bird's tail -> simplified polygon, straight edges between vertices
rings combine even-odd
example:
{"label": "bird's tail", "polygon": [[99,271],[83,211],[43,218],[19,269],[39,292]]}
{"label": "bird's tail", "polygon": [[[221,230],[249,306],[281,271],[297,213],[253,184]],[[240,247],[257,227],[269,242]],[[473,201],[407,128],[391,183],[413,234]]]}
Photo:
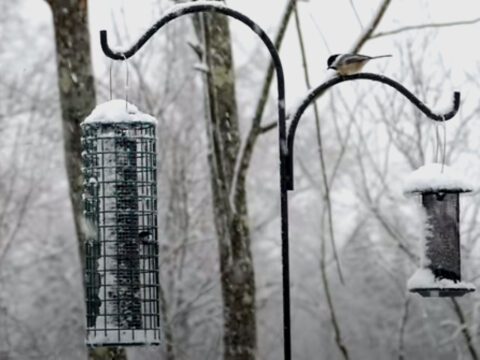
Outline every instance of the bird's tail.
{"label": "bird's tail", "polygon": [[383,55],[370,57],[372,58],[370,59],[375,59],[388,57],[392,57],[392,55],[390,54],[386,55]]}

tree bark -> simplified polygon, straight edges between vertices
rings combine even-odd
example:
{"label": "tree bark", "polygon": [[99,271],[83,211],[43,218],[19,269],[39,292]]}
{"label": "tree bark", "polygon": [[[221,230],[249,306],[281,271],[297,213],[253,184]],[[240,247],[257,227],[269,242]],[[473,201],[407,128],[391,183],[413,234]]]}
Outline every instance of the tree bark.
{"label": "tree bark", "polygon": [[255,282],[253,262],[250,243],[245,183],[243,177],[236,185],[236,196],[233,204],[230,203],[230,194],[235,171],[235,162],[240,149],[240,137],[235,90],[235,76],[228,19],[222,14],[207,14],[198,16],[196,22],[197,35],[199,31],[204,41],[205,57],[209,70],[206,76],[206,87],[208,120],[209,160],[214,209],[215,224],[219,249],[224,325],[224,360],[244,360],[255,359],[257,348],[255,300]]}
{"label": "tree bark", "polygon": [[[59,94],[61,107],[64,145],[65,161],[69,186],[69,192],[73,212],[81,264],[83,269],[85,256],[84,247],[85,232],[82,226],[83,220],[83,204],[82,199],[83,177],[81,169],[81,133],[80,124],[95,106],[96,100],[90,50],[90,38],[88,26],[87,5],[87,0],[46,0],[52,10],[55,34]],[[115,348],[102,348],[90,351],[88,358],[98,360],[123,360],[127,358],[124,349]]]}

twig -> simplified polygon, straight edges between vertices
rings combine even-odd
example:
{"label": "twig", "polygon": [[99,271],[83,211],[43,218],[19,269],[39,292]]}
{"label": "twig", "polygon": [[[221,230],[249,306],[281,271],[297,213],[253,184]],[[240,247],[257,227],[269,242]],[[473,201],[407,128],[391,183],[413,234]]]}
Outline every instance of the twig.
{"label": "twig", "polygon": [[398,360],[404,360],[405,358],[405,352],[404,348],[405,338],[404,340],[405,331],[409,313],[409,303],[410,297],[406,296],[405,298],[403,315],[401,319],[399,333],[398,357]]}
{"label": "twig", "polygon": [[480,18],[474,18],[476,19],[461,21],[454,22],[436,23],[424,24],[407,26],[396,29],[383,32],[379,32],[370,36],[370,39],[393,35],[403,32],[407,31],[424,29],[433,28],[439,28],[456,26],[467,25],[471,25],[480,22]]}
{"label": "twig", "polygon": [[370,24],[361,35],[352,48],[351,53],[357,53],[369,39],[371,39],[372,35],[374,31],[377,27],[384,15],[387,9],[391,2],[391,0],[384,0],[378,9],[375,15]]}
{"label": "twig", "polygon": [[359,24],[361,29],[363,30],[363,28],[364,28],[361,20],[357,10],[356,8],[353,0],[350,0],[350,2],[352,9]]}
{"label": "twig", "polygon": [[270,131],[271,130],[275,129],[277,127],[277,123],[278,122],[274,121],[266,125],[261,127],[260,129],[260,133],[263,134]]}
{"label": "twig", "polygon": [[[340,264],[336,247],[333,225],[333,218],[330,194],[330,188],[326,171],[326,165],[323,153],[323,145],[319,112],[316,103],[313,103],[316,129],[316,135],[318,148],[318,152],[320,161],[322,178],[323,185],[325,189],[325,197],[327,209],[329,233],[332,249],[336,263],[338,273],[341,283],[344,284],[344,280]],[[305,80],[307,88],[311,88],[311,84],[308,72],[308,65],[306,55],[305,45],[303,39],[303,34],[301,28],[300,20],[298,14],[297,8],[295,5],[294,10],[295,21],[301,53]]]}
{"label": "twig", "polygon": [[[461,331],[463,336],[464,336],[467,347],[472,358],[472,359],[477,360],[479,359],[479,356],[474,345],[472,341],[472,335],[470,332],[469,328],[466,326],[462,326],[462,330]],[[464,313],[459,304],[455,298],[451,298],[451,301],[453,305],[454,309],[455,312],[462,325],[466,324],[466,321]]]}
{"label": "twig", "polygon": [[[324,195],[326,202],[327,217],[330,239],[339,277],[342,283],[344,282],[336,247],[333,225],[331,200],[330,195],[330,189],[326,170],[326,166],[323,151],[323,146],[320,121],[319,112],[316,103],[314,103],[314,111],[318,149],[321,167],[322,180],[325,191]],[[325,240],[322,234],[321,239],[322,243],[321,248],[321,258],[320,262],[322,282],[330,312],[332,325],[333,325],[335,336],[335,341],[344,359],[349,360],[349,355],[348,350],[343,341],[339,324],[337,319],[330,289],[326,266],[326,261]],[[305,46],[300,21],[298,14],[297,6],[294,6],[294,13],[295,21],[301,53],[305,80],[307,88],[311,88],[310,78],[309,77]]]}
{"label": "twig", "polygon": [[[267,102],[270,87],[273,79],[274,71],[274,67],[273,60],[271,60],[268,67],[263,83],[261,93],[255,111],[250,130],[246,136],[243,148],[237,156],[238,172],[234,173],[235,178],[231,181],[237,187],[244,182],[253,152],[254,146],[259,135],[266,132],[262,130],[261,123]],[[296,0],[290,0],[287,5],[281,20],[279,29],[274,40],[275,47],[279,50],[284,38],[289,20],[293,11],[293,8]],[[235,188],[230,190],[234,193],[233,200],[239,192]]]}
{"label": "twig", "polygon": [[[378,25],[391,2],[391,0],[384,0],[384,1],[379,8],[374,18],[372,19],[371,24],[366,30],[354,44],[351,51],[354,53],[359,52],[365,43],[372,38],[372,34]],[[275,128],[277,126],[276,122],[274,123],[270,123],[261,128],[259,125],[260,133],[264,133],[270,130]],[[326,47],[330,51],[328,44],[323,34],[320,29],[316,23],[314,18],[310,15],[312,21],[317,29],[323,40]],[[257,111],[259,107],[262,100],[262,96],[259,103],[257,106]],[[291,3],[293,3],[297,0],[292,0]],[[262,95],[265,93],[262,91]],[[263,103],[263,107],[266,105]],[[287,115],[287,121],[288,119],[288,113]],[[262,119],[258,119],[259,122]],[[242,156],[243,159],[246,156]]]}

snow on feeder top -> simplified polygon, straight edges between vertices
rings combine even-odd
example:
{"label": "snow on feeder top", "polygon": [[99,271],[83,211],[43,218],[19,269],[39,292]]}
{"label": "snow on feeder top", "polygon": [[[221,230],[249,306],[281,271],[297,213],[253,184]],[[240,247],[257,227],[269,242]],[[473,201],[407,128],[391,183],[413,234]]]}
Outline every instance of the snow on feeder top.
{"label": "snow on feeder top", "polygon": [[88,230],[85,245],[85,277],[87,320],[86,344],[91,346],[160,344],[160,338],[158,246],[157,235],[156,154],[155,134],[156,122],[154,118],[139,111],[136,107],[121,100],[113,100],[96,107],[81,125],[84,168],[84,188],[85,222]]}
{"label": "snow on feeder top", "polygon": [[446,165],[436,163],[432,163],[423,166],[411,173],[406,179],[403,188],[403,192],[408,195],[409,194],[435,192],[455,192],[459,193],[468,192],[472,192],[475,188],[471,182],[462,174]]}
{"label": "snow on feeder top", "polygon": [[102,124],[139,123],[144,123],[151,124],[155,126],[157,122],[155,118],[147,114],[140,112],[136,106],[120,99],[114,99],[99,105],[95,107],[91,114],[82,122],[82,126],[89,124]]}
{"label": "snow on feeder top", "polygon": [[406,179],[403,190],[405,194],[421,194],[422,204],[426,214],[426,231],[424,252],[421,266],[408,281],[407,286],[410,291],[426,297],[441,297],[462,296],[466,293],[474,291],[476,286],[461,281],[460,241],[459,222],[459,194],[473,191],[474,187],[462,174],[445,165],[435,163],[423,166],[416,170]]}

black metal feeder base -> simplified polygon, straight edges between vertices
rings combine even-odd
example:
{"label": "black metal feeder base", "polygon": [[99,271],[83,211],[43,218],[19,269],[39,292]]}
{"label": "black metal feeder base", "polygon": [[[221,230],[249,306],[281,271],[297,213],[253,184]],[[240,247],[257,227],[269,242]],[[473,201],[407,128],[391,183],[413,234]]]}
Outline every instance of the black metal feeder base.
{"label": "black metal feeder base", "polygon": [[409,290],[410,292],[417,293],[424,297],[460,297],[470,292],[476,291],[472,288],[414,288]]}
{"label": "black metal feeder base", "polygon": [[[410,292],[417,293],[424,297],[459,297],[471,292],[475,291],[475,287],[472,283],[461,282],[459,274],[455,274],[438,269],[433,269],[426,267],[428,268],[420,268],[412,275],[408,281],[407,286]],[[437,275],[443,272],[443,276]]]}

